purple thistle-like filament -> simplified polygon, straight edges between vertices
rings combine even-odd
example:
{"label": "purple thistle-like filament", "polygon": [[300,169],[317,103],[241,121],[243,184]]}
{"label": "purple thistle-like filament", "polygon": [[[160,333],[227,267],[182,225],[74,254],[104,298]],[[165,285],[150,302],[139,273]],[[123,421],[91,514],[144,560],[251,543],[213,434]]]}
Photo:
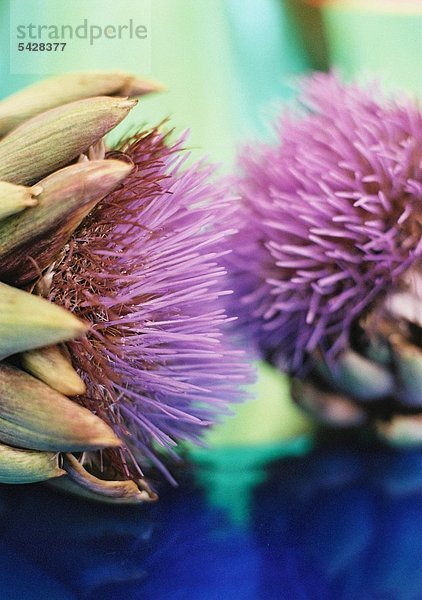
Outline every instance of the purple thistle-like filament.
{"label": "purple thistle-like filament", "polygon": [[243,399],[242,386],[250,380],[250,371],[241,351],[230,340],[228,326],[232,319],[225,314],[223,297],[229,292],[224,286],[225,271],[221,259],[227,252],[227,238],[233,234],[232,219],[233,203],[226,193],[210,183],[211,168],[203,163],[182,168],[187,156],[180,153],[180,143],[169,147],[166,137],[156,131],[133,137],[121,150],[134,164],[134,170],[121,187],[101,202],[75,233],[68,251],[56,265],[51,294],[52,300],[67,306],[92,325],[91,337],[70,344],[73,362],[88,386],[86,395],[79,398],[80,402],[109,422],[124,443],[122,451],[105,451],[105,456],[119,476],[135,476],[152,463],[169,476],[159,457],[153,455],[156,445],[174,456],[173,448],[182,440],[198,442],[204,428],[229,412],[230,403]]}
{"label": "purple thistle-like filament", "polygon": [[402,275],[421,256],[422,156],[422,114],[417,104],[409,100],[399,102],[384,98],[375,84],[364,89],[354,84],[343,84],[337,75],[317,74],[302,82],[301,111],[285,111],[276,127],[277,142],[246,147],[240,158],[237,188],[241,197],[238,209],[239,233],[232,238],[233,254],[226,258],[235,293],[229,300],[230,313],[235,314],[240,310],[238,325],[246,334],[256,351],[282,368],[297,372],[306,363],[308,355],[317,348],[330,357],[346,346],[351,324],[370,303],[390,291]]}

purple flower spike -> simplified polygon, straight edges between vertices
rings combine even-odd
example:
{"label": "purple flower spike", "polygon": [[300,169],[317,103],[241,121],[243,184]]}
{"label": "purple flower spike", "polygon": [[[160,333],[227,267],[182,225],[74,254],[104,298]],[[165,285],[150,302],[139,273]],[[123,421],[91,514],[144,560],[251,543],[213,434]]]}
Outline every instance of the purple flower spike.
{"label": "purple flower spike", "polygon": [[353,84],[343,84],[337,75],[316,74],[303,82],[301,99],[304,109],[298,113],[284,113],[276,127],[277,143],[246,148],[239,160],[240,173],[237,182],[241,198],[239,210],[240,231],[232,240],[233,253],[227,258],[235,294],[230,300],[231,313],[240,315],[238,323],[247,332],[258,351],[281,368],[296,373],[301,371],[311,353],[318,351],[327,359],[335,358],[348,344],[351,324],[398,282],[401,275],[421,257],[422,249],[422,115],[418,106],[410,101],[392,101],[384,98],[376,85],[365,89]]}
{"label": "purple flower spike", "polygon": [[[102,451],[101,464],[111,465],[120,477],[138,478],[145,466],[154,464],[168,474],[154,450],[162,449],[174,454],[174,448],[180,440],[199,442],[203,429],[228,411],[228,405],[242,398],[241,386],[248,380],[248,368],[241,352],[229,343],[225,332],[229,320],[224,311],[225,271],[221,263],[225,239],[233,233],[231,226],[233,205],[229,197],[208,181],[213,169],[203,164],[183,167],[185,161],[180,152],[182,140],[171,148],[166,137],[155,130],[128,140],[120,149],[119,158],[128,158],[136,166],[122,186],[100,203],[76,232],[59,262],[55,264],[50,298],[71,310],[92,325],[91,335],[69,344],[72,361],[87,385],[87,393],[79,399],[81,403],[109,423],[124,442],[123,449]],[[99,457],[93,459],[100,469]]]}

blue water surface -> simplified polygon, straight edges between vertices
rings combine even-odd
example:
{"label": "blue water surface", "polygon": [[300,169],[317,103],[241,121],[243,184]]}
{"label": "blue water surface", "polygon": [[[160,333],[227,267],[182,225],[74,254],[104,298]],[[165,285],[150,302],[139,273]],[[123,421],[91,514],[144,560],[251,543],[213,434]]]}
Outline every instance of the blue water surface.
{"label": "blue water surface", "polygon": [[422,451],[398,452],[348,441],[342,443],[320,444],[308,455],[261,462],[257,478],[255,461],[252,476],[245,461],[237,470],[231,460],[224,463],[231,471],[222,475],[222,468],[211,461],[179,473],[179,488],[163,487],[158,504],[138,507],[114,507],[98,505],[69,496],[43,485],[0,487],[1,529],[0,600],[40,599],[139,600],[422,600]]}

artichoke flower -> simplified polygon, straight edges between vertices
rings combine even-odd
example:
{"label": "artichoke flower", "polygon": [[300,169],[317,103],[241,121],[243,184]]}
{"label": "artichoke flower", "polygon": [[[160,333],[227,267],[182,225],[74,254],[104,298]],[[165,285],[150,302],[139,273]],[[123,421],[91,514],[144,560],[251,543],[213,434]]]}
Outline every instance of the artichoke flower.
{"label": "artichoke flower", "polygon": [[132,503],[155,500],[157,496],[146,479],[146,472],[157,466],[171,479],[161,457],[163,450],[176,457],[175,448],[181,440],[200,441],[201,431],[226,412],[228,404],[241,398],[240,387],[248,380],[248,369],[240,351],[233,347],[224,331],[229,320],[225,315],[222,296],[227,293],[221,282],[225,272],[220,262],[224,240],[234,232],[230,227],[222,230],[219,222],[229,220],[232,210],[231,200],[208,181],[212,169],[204,164],[183,168],[182,141],[171,144],[167,135],[156,129],[141,131],[122,141],[118,148],[107,149],[103,137],[124,119],[136,102],[132,97],[159,90],[160,85],[122,73],[67,74],[35,85],[0,102],[0,212],[0,483],[25,483],[53,479],[58,486],[91,498],[114,502]]}
{"label": "artichoke flower", "polygon": [[373,423],[381,436],[398,443],[422,442],[422,113],[417,103],[407,98],[394,99],[384,96],[375,82],[365,87],[352,83],[346,84],[335,74],[317,74],[302,81],[301,108],[284,112],[276,127],[277,141],[247,148],[240,157],[236,185],[241,197],[238,209],[239,233],[230,241],[233,252],[227,259],[234,294],[229,301],[229,310],[239,315],[239,326],[258,354],[292,376],[292,394],[296,401],[326,424],[344,427]]}

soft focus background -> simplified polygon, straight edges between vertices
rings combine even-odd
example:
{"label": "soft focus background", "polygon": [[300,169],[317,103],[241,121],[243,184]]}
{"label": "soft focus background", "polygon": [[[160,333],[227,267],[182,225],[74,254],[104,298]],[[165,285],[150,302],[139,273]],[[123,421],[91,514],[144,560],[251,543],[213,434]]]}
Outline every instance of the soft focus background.
{"label": "soft focus background", "polygon": [[[337,440],[329,447],[319,444],[312,424],[290,403],[287,380],[266,366],[258,365],[258,382],[251,390],[252,400],[236,409],[236,415],[209,435],[209,448],[189,452],[194,466],[182,472],[180,490],[162,489],[162,504],[147,510],[96,509],[40,487],[1,491],[4,503],[2,565],[1,598],[142,598],[149,594],[157,599],[219,600],[223,598],[252,599],[339,598],[422,599],[422,552],[419,531],[422,520],[422,455],[416,452],[399,455],[386,449],[369,447],[356,440]],[[191,129],[190,146],[195,156],[206,154],[226,173],[233,167],[237,146],[246,140],[271,136],[268,120],[281,103],[294,99],[294,78],[310,71],[337,68],[347,77],[379,77],[387,88],[403,90],[422,99],[422,0],[344,0],[325,2],[298,0],[152,0],[152,59],[150,76],[166,84],[167,92],[142,100],[130,120],[153,125],[168,117],[177,130]],[[37,79],[37,75],[11,75],[9,67],[9,2],[0,0],[0,94],[1,98]],[[97,69],[107,69],[107,56],[103,57]],[[62,3],[64,17],[73,3]],[[34,521],[34,505],[41,518]],[[20,564],[21,576],[16,573],[15,563]]]}

